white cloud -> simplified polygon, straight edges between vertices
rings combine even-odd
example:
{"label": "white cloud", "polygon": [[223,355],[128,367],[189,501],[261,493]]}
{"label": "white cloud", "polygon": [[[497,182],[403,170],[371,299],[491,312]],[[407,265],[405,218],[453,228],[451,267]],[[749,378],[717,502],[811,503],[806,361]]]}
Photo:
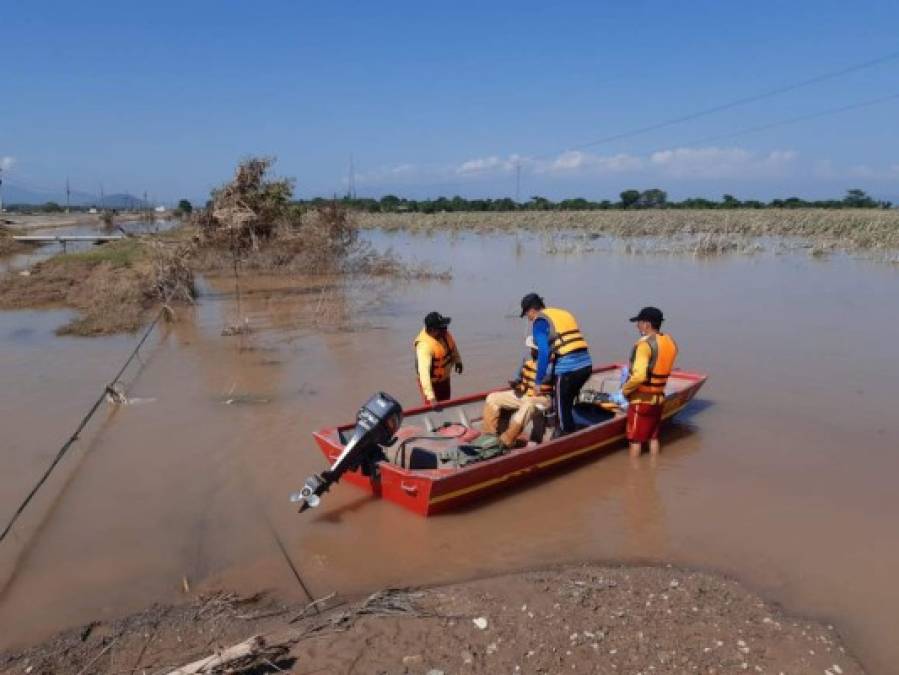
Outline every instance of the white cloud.
{"label": "white cloud", "polygon": [[15,158],[10,156],[0,156],[0,169],[7,170],[11,169],[15,162]]}
{"label": "white cloud", "polygon": [[[472,158],[457,164],[447,165],[430,164],[426,165],[404,164],[383,167],[357,174],[357,182],[371,184],[384,184],[404,182],[409,184],[463,179],[474,181],[511,174],[519,166],[524,174],[530,174],[563,178],[580,177],[603,177],[628,174],[635,180],[692,179],[736,179],[745,180],[783,177],[794,170],[799,154],[791,150],[777,150],[761,153],[738,147],[712,147],[682,147],[662,150],[642,156],[625,153],[605,155],[576,150],[565,151],[555,156],[537,158],[514,155],[505,156],[491,155]],[[832,169],[829,164],[819,163],[818,171],[822,173]]]}
{"label": "white cloud", "polygon": [[580,151],[565,151],[552,160],[540,160],[533,163],[534,173],[553,174],[610,174],[637,171],[645,164],[641,158],[624,153],[607,156],[593,154]]}
{"label": "white cloud", "polygon": [[456,173],[462,175],[495,171],[510,171],[514,166],[515,159],[511,158],[507,159],[502,159],[496,156],[488,156],[490,157],[477,158],[463,162],[455,170]]}
{"label": "white cloud", "polygon": [[650,157],[650,163],[665,175],[677,178],[702,178],[706,179],[727,178],[761,178],[782,176],[798,156],[795,151],[783,150],[775,150],[763,155],[741,148],[720,148],[714,147],[694,148],[685,147],[654,152]]}

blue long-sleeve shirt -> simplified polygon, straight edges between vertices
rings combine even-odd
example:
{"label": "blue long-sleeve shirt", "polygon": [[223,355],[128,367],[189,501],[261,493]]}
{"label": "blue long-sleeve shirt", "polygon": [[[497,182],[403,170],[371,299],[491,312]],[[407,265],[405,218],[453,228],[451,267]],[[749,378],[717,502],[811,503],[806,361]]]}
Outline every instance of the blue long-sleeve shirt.
{"label": "blue long-sleeve shirt", "polygon": [[584,367],[593,366],[588,350],[584,349],[573,352],[557,358],[552,369],[549,368],[551,351],[549,341],[550,329],[549,322],[543,318],[536,318],[532,326],[532,335],[538,349],[536,381],[541,383],[545,382],[556,374],[562,374],[580,369]]}

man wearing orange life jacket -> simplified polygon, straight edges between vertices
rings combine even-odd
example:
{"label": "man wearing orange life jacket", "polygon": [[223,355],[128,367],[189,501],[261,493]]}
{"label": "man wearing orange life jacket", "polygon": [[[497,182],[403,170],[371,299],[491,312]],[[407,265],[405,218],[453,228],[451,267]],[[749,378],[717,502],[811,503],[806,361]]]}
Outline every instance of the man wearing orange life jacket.
{"label": "man wearing orange life jacket", "polygon": [[451,319],[436,312],[431,312],[424,318],[424,327],[415,339],[413,345],[415,352],[415,366],[419,386],[424,402],[432,405],[451,398],[451,388],[450,379],[452,370],[459,374],[463,373],[463,364],[455,340],[447,328]]}
{"label": "man wearing orange life jacket", "polygon": [[551,405],[551,399],[553,388],[552,384],[538,384],[536,380],[538,355],[536,344],[530,335],[525,342],[531,353],[523,360],[520,370],[515,379],[508,381],[512,389],[490,393],[486,398],[483,412],[482,429],[485,433],[496,434],[501,413],[504,409],[514,411],[504,432],[499,437],[500,444],[506,448],[512,448],[524,428],[529,424],[538,408],[548,409]]}
{"label": "man wearing orange life jacket", "polygon": [[643,443],[649,442],[650,454],[656,455],[660,452],[659,429],[661,424],[666,385],[678,352],[677,344],[671,336],[660,332],[664,314],[656,307],[645,307],[629,321],[635,322],[641,336],[631,351],[629,377],[622,387],[621,392],[628,400],[626,433],[629,443],[630,457],[639,457]]}

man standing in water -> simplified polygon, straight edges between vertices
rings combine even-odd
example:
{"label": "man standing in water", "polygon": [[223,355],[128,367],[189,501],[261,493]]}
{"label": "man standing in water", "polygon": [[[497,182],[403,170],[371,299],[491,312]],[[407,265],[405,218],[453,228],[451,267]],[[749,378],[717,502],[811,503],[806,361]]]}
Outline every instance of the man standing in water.
{"label": "man standing in water", "polygon": [[[547,308],[542,298],[536,293],[529,293],[521,299],[521,317],[526,316],[531,323],[532,336],[537,349],[537,364],[536,383],[543,384],[554,379],[554,401],[558,418],[555,435],[559,436],[574,432],[573,407],[580,390],[592,374],[592,363],[587,343],[582,334],[574,316],[566,310],[557,308]],[[554,360],[551,368],[551,356]]]}
{"label": "man standing in water", "polygon": [[659,429],[661,424],[666,384],[673,367],[678,351],[677,344],[671,336],[661,332],[663,312],[656,307],[645,307],[629,321],[634,322],[641,336],[632,349],[629,365],[629,377],[622,387],[621,392],[628,400],[626,435],[629,442],[629,453],[632,458],[640,456],[643,443],[649,442],[650,454],[654,456],[660,452]]}
{"label": "man standing in water", "polygon": [[452,368],[460,375],[463,371],[463,364],[455,341],[448,328],[451,319],[435,311],[429,313],[424,320],[424,327],[415,339],[413,344],[415,352],[415,365],[419,386],[424,402],[431,405],[451,399],[451,385],[450,380]]}

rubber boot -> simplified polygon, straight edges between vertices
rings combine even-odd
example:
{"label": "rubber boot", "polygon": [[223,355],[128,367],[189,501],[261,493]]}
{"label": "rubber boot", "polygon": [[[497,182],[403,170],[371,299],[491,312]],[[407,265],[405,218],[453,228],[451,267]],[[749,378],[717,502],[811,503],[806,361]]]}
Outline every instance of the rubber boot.
{"label": "rubber boot", "polygon": [[500,410],[496,407],[490,404],[485,403],[482,416],[482,432],[490,434],[496,434],[498,429],[498,425],[500,414]]}
{"label": "rubber boot", "polygon": [[501,446],[507,449],[510,449],[514,447],[517,440],[522,431],[522,426],[514,421],[510,421],[508,427],[505,432],[499,438]]}

